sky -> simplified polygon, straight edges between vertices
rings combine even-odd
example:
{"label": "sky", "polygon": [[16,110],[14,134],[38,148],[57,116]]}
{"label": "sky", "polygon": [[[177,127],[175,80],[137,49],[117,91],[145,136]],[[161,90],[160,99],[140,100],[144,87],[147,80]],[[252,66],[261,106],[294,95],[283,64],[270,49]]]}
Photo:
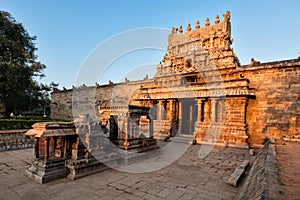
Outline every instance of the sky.
{"label": "sky", "polygon": [[[207,17],[213,22],[217,14],[221,17],[228,9],[231,13],[232,35],[234,42],[232,46],[242,65],[249,64],[252,57],[261,62],[277,61],[297,58],[300,54],[300,11],[300,0],[245,0],[241,1],[203,0],[170,1],[166,0],[112,0],[108,1],[98,0],[0,0],[0,10],[9,11],[18,22],[23,24],[31,36],[37,36],[36,45],[38,49],[37,54],[39,61],[46,65],[45,73],[46,77],[39,81],[48,84],[52,81],[59,84],[59,88],[65,87],[70,88],[74,85],[83,84],[77,81],[87,62],[98,48],[103,49],[97,53],[98,60],[108,59],[108,52],[113,53],[112,50],[130,46],[134,42],[139,41],[139,36],[132,34],[130,39],[124,39],[115,46],[111,41],[118,41],[119,37],[133,30],[147,30],[140,34],[140,37],[147,37],[150,41],[152,37],[160,42],[158,46],[131,51],[121,54],[114,55],[114,59],[110,63],[109,67],[104,70],[92,70],[104,67],[99,63],[95,63],[89,72],[92,78],[86,77],[85,85],[100,84],[107,84],[109,80],[116,82],[122,82],[126,76],[131,80],[136,79],[142,79],[147,73],[151,79],[155,71],[155,65],[162,60],[167,44],[167,31],[171,32],[171,28],[181,26],[186,27],[189,22],[193,28],[198,19],[203,26]],[[150,27],[163,30],[160,38],[146,28]]]}

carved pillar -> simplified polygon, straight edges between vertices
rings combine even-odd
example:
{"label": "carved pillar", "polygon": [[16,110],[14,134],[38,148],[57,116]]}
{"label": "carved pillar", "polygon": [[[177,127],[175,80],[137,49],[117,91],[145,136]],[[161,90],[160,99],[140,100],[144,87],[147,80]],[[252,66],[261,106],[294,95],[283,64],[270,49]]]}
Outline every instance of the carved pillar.
{"label": "carved pillar", "polygon": [[162,100],[158,100],[157,109],[158,110],[157,117],[158,120],[163,120],[163,101]]}
{"label": "carved pillar", "polygon": [[47,160],[48,159],[50,154],[49,151],[49,143],[50,139],[51,138],[47,137],[45,138],[44,139],[44,143],[45,147],[44,145],[45,151],[45,158],[43,159]]}
{"label": "carved pillar", "polygon": [[39,158],[39,138],[38,137],[34,137],[35,151],[35,157],[38,158]]}
{"label": "carved pillar", "polygon": [[209,122],[210,120],[210,100],[206,100],[208,101],[205,101],[204,108],[204,122]]}
{"label": "carved pillar", "polygon": [[212,98],[214,99],[211,99],[211,122],[216,122],[216,107],[217,103],[216,105],[216,99]]}
{"label": "carved pillar", "polygon": [[167,118],[168,120],[172,120],[174,117],[174,100],[169,100],[168,103]]}
{"label": "carved pillar", "polygon": [[67,156],[67,151],[68,147],[66,146],[68,146],[68,142],[67,138],[63,138],[63,142],[61,143],[65,144],[63,146],[63,157],[66,158],[67,158],[68,154]]}
{"label": "carved pillar", "polygon": [[200,122],[202,121],[202,103],[203,99],[197,99],[198,112],[197,117],[197,121]]}

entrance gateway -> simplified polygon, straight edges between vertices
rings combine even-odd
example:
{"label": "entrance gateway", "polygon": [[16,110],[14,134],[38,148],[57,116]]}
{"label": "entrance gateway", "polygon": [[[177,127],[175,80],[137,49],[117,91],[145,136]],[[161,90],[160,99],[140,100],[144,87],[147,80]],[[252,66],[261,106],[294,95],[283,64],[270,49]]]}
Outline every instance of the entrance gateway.
{"label": "entrance gateway", "polygon": [[215,24],[211,25],[209,21],[205,22],[205,27],[201,28],[199,23],[196,24],[196,28],[192,31],[191,24],[188,25],[187,32],[183,32],[182,26],[172,29],[172,33],[168,37],[168,43],[167,52],[163,59],[156,67],[156,73],[152,81],[145,83],[139,88],[134,93],[130,98],[132,104],[142,105],[146,105],[155,110],[156,113],[153,118],[154,133],[154,137],[159,138],[166,135],[175,136],[178,134],[183,134],[192,135],[197,143],[239,147],[248,147],[248,140],[246,117],[246,110],[249,99],[254,97],[249,88],[249,82],[245,77],[228,78],[230,73],[240,66],[238,59],[230,45],[232,44],[231,33],[230,13],[227,11],[223,16],[223,21],[220,21],[218,16],[216,17]]}

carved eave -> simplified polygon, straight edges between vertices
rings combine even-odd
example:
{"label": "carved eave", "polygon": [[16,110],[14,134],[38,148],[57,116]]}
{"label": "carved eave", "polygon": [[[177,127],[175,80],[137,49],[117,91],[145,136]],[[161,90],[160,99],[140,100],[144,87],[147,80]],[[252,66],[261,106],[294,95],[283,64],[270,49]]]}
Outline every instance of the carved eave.
{"label": "carved eave", "polygon": [[250,90],[248,85],[249,81],[246,79],[236,79],[238,80],[223,81],[219,81],[201,84],[191,85],[186,86],[168,87],[164,87],[148,88],[144,88],[132,98],[135,100],[138,101],[165,99],[191,98],[199,98],[218,97],[218,98],[234,96],[254,96],[255,94]]}
{"label": "carved eave", "polygon": [[74,124],[71,122],[39,122],[41,123],[36,123],[32,126],[33,128],[26,132],[26,136],[27,135],[35,137],[44,137],[63,136],[72,135],[76,134]]}

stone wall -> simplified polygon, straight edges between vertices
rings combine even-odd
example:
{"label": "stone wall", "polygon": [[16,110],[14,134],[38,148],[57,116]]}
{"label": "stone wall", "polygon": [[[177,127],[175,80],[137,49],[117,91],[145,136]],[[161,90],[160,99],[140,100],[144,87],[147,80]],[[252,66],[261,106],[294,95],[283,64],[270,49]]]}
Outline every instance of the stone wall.
{"label": "stone wall", "polygon": [[25,130],[4,130],[0,131],[0,152],[3,151],[13,150],[29,148],[33,147],[34,143],[33,138],[25,135],[27,129]]}
{"label": "stone wall", "polygon": [[284,190],[280,184],[279,176],[279,172],[276,164],[276,160],[275,156],[276,156],[275,150],[273,145],[268,141],[257,157],[247,177],[235,198],[236,200],[249,199],[259,200],[262,199],[285,199],[284,194]]}
{"label": "stone wall", "polygon": [[248,125],[248,134],[250,135],[249,142],[252,144],[261,145],[265,137],[266,138],[281,138],[286,135],[300,135],[300,59],[260,64],[255,66],[250,65],[239,68],[239,72],[235,73],[236,78],[241,75],[250,80],[249,86],[251,91],[255,94],[255,98],[249,99],[246,116],[246,120]]}
{"label": "stone wall", "polygon": [[[51,93],[51,117],[58,118],[73,118],[76,113],[75,109],[73,114],[72,105],[78,105],[81,107],[79,113],[86,113],[86,110],[91,109],[82,107],[87,102],[92,102],[96,109],[99,110],[99,107],[126,106],[129,104],[133,104],[140,105],[136,102],[132,102],[130,98],[136,90],[138,90],[142,85],[154,81],[152,80],[144,80],[140,81],[128,81],[121,83],[115,84],[111,82],[106,85],[98,85],[90,87],[83,86],[67,90],[56,91]],[[102,113],[96,113],[96,117],[100,121]],[[80,96],[76,96],[76,91],[80,91]],[[95,117],[90,113],[89,113],[91,117]]]}

